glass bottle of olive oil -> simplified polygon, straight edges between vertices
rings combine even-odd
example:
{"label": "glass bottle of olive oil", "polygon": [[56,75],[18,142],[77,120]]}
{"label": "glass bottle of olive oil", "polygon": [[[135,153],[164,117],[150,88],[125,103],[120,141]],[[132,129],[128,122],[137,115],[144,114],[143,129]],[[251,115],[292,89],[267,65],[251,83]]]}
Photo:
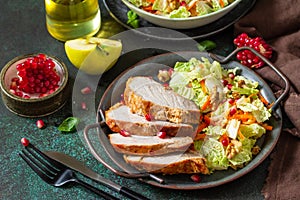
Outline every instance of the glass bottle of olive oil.
{"label": "glass bottle of olive oil", "polygon": [[99,31],[101,24],[101,20],[100,9],[98,4],[98,0],[45,0],[46,18],[46,23],[48,31],[53,37],[61,41],[65,41],[81,37],[86,37],[95,35]]}

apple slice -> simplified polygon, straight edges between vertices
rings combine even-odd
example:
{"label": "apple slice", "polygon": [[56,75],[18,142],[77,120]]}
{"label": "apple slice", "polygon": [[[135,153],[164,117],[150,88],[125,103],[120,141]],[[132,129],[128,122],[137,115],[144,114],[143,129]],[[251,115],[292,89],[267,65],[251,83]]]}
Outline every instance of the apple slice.
{"label": "apple slice", "polygon": [[92,37],[86,39],[82,38],[66,41],[65,46],[65,51],[68,58],[73,65],[88,74],[97,75],[102,74],[113,66],[117,61],[121,54],[122,48],[122,43],[117,40],[106,39],[102,38]]}

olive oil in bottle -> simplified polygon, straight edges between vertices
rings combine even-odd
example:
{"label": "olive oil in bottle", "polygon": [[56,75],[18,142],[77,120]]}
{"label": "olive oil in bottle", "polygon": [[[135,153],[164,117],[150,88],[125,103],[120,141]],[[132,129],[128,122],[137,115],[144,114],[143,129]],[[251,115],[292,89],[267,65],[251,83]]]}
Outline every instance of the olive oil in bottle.
{"label": "olive oil in bottle", "polygon": [[99,31],[101,24],[101,20],[100,9],[98,4],[98,0],[45,0],[46,18],[46,23],[48,31],[53,37],[61,41],[65,41],[81,37],[86,37],[95,35]]}

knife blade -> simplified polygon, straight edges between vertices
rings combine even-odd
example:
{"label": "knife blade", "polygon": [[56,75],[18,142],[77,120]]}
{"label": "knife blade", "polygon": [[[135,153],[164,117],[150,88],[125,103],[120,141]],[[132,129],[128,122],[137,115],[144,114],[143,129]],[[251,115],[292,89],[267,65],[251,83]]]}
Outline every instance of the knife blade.
{"label": "knife blade", "polygon": [[136,200],[151,200],[144,196],[126,187],[118,185],[118,184],[110,180],[105,178],[87,167],[84,163],[66,154],[59,152],[49,151],[44,152],[44,153],[53,159],[63,164],[77,172],[78,172],[87,177],[104,185],[121,194],[131,199]]}

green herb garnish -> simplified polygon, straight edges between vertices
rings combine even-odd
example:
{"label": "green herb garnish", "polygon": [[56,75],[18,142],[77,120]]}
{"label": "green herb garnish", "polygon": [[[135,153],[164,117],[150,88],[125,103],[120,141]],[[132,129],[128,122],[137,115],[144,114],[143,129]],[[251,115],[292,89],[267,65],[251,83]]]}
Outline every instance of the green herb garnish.
{"label": "green herb garnish", "polygon": [[58,130],[62,132],[74,132],[76,129],[77,124],[79,123],[79,119],[75,117],[69,117],[67,118],[59,125]]}
{"label": "green herb garnish", "polygon": [[130,10],[127,12],[128,21],[127,19],[127,24],[133,27],[133,28],[137,28],[139,27],[139,23],[138,16],[134,11]]}
{"label": "green herb garnish", "polygon": [[205,40],[200,42],[199,41],[197,48],[198,46],[198,50],[201,51],[208,51],[213,49],[216,48],[216,43],[210,40]]}

